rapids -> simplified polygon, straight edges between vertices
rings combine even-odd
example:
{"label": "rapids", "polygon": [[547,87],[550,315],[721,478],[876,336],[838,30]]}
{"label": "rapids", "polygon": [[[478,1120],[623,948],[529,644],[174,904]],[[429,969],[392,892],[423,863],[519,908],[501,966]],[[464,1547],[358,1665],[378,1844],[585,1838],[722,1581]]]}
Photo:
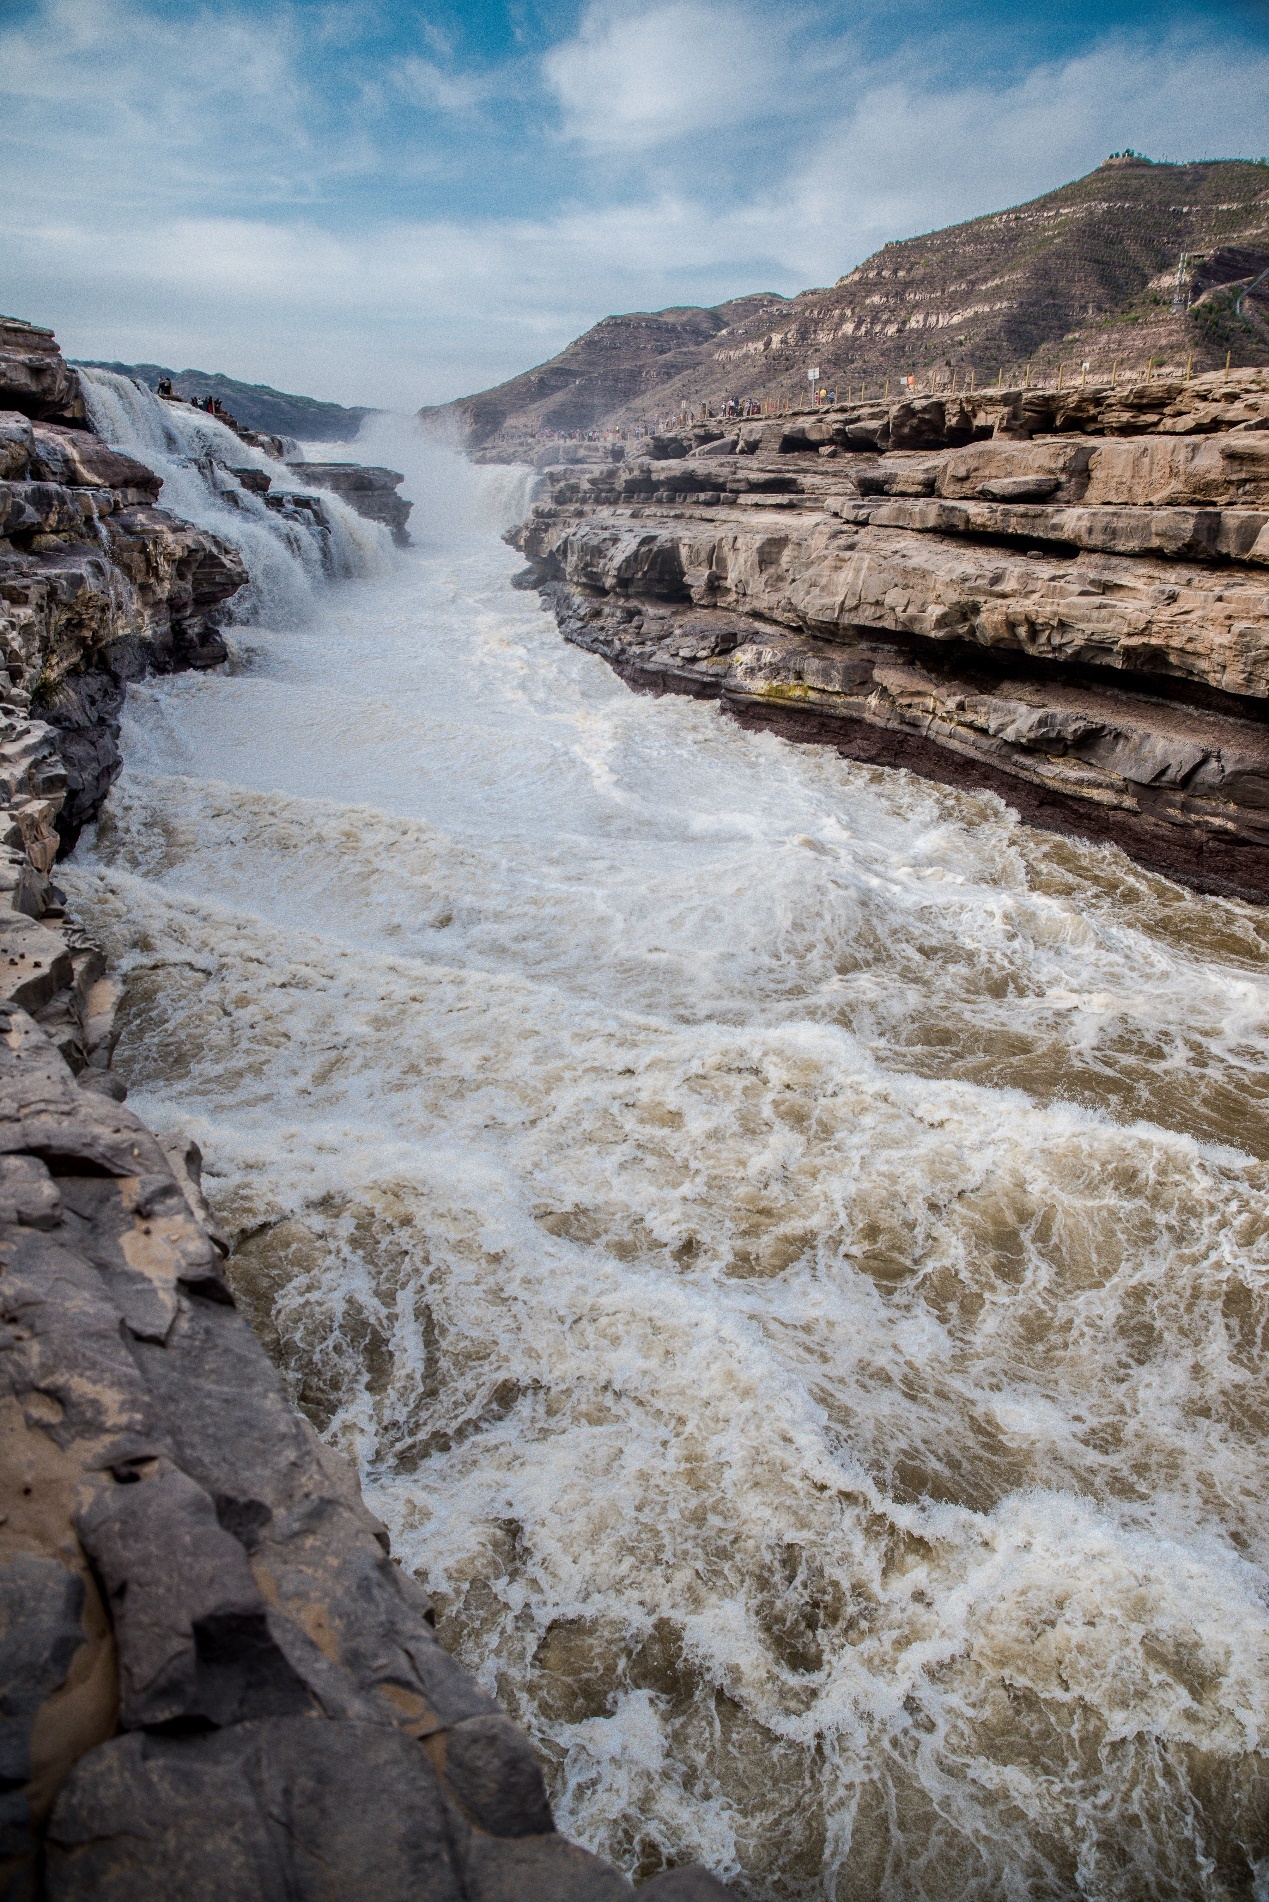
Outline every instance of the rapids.
{"label": "rapids", "polygon": [[258,590],[226,671],[130,688],[123,779],[65,871],[75,910],[105,940],[128,984],[120,1065],[140,1114],[203,1145],[210,1197],[237,1237],[241,1299],[317,1427],[359,1462],[368,1499],[436,1601],[440,1632],[533,1734],[549,1766],[559,1825],[633,1874],[699,1857],[753,1898],[1221,1898],[1269,1896],[1269,1466],[1264,1358],[1269,1250],[1269,918],[1249,906],[1185,893],[1117,853],[1023,828],[1001,803],[737,729],[704,703],[634,696],[598,660],[564,646],[495,532],[526,507],[525,474],[474,468],[383,427],[348,453],[410,466],[417,548],[301,598]]}

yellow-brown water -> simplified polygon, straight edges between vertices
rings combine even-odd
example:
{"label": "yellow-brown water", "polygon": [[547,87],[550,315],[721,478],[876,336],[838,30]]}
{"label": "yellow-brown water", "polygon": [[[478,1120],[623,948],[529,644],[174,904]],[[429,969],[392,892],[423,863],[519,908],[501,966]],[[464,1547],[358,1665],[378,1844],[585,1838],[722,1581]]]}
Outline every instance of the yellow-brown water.
{"label": "yellow-brown water", "polygon": [[755,1898],[1212,1898],[1269,1896],[1269,1648],[1265,1337],[1269,1222],[1266,913],[1185,893],[1105,850],[1026,830],[998,803],[739,731],[700,703],[635,697],[507,583],[515,564],[494,533],[524,502],[518,479],[448,467],[424,496],[423,547],[373,581],[333,593],[299,628],[239,630],[233,672],[131,690],[127,774],[67,872],[76,910],[105,935],[129,983],[121,1064],[143,1116],[198,1136],[214,1202],[242,1240],[234,1269],[244,1302],[316,1424],[359,1461],[369,1499],[438,1603],[441,1633],[532,1732],[549,1763],[560,1825],[634,1874],[699,1857]]}

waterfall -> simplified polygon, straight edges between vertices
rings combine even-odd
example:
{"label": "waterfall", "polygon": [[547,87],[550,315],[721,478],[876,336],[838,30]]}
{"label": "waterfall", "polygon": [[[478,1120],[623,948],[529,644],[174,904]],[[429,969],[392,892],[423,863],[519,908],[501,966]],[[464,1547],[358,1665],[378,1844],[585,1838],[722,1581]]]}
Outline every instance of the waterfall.
{"label": "waterfall", "polygon": [[[331,579],[367,577],[386,570],[394,555],[387,530],[363,519],[337,496],[305,484],[285,465],[243,441],[215,417],[188,406],[162,401],[141,384],[112,372],[85,368],[79,371],[87,409],[94,428],[108,444],[145,464],[164,481],[159,504],[187,521],[216,534],[239,550],[249,573],[249,585],[233,604],[234,619],[273,626],[297,626],[312,613],[319,588]],[[259,470],[272,479],[268,498],[245,486],[233,470]],[[268,504],[283,495],[318,498],[319,513],[295,506],[283,513]]]}

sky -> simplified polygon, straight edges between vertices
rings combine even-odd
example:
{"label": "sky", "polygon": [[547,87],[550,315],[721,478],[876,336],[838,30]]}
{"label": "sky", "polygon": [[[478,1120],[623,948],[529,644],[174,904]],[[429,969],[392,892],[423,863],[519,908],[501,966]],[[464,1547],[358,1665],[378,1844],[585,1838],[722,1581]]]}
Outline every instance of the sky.
{"label": "sky", "polygon": [[0,310],[54,327],[68,355],[207,369],[343,402],[409,409],[472,392],[547,359],[604,314],[829,284],[884,243],[1022,201],[1089,171],[1124,146],[1172,160],[1269,155],[1269,0],[807,0],[435,0],[0,0]]}

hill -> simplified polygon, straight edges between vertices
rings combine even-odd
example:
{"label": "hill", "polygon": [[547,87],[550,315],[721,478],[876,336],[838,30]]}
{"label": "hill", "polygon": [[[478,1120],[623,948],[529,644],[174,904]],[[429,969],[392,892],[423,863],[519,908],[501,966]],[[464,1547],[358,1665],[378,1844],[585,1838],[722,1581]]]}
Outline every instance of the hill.
{"label": "hill", "polygon": [[351,408],[236,380],[225,375],[190,369],[175,371],[153,363],[130,364],[116,361],[78,360],[86,367],[102,368],[138,380],[155,390],[161,377],[170,379],[177,394],[189,398],[217,397],[238,422],[255,431],[313,441],[349,441],[357,435],[363,418],[376,412],[366,408]]}
{"label": "hill", "polygon": [[1129,154],[1112,157],[1091,174],[1028,203],[920,237],[890,243],[832,285],[785,299],[767,293],[714,307],[606,318],[549,363],[484,393],[449,405],[476,446],[494,447],[546,428],[566,431],[646,424],[722,398],[803,398],[811,366],[829,386],[955,371],[982,384],[1032,364],[1037,377],[1088,360],[1094,372],[1158,361],[1204,368],[1269,363],[1269,301],[1236,314],[1237,299],[1269,265],[1269,165],[1256,160],[1164,165]]}
{"label": "hill", "polygon": [[506,426],[522,430],[586,431],[602,423],[615,408],[635,405],[712,360],[719,342],[786,309],[788,301],[776,293],[761,293],[710,308],[676,307],[656,312],[638,312],[606,317],[551,361],[478,395],[418,412],[423,417],[458,415],[472,442],[487,442]]}

